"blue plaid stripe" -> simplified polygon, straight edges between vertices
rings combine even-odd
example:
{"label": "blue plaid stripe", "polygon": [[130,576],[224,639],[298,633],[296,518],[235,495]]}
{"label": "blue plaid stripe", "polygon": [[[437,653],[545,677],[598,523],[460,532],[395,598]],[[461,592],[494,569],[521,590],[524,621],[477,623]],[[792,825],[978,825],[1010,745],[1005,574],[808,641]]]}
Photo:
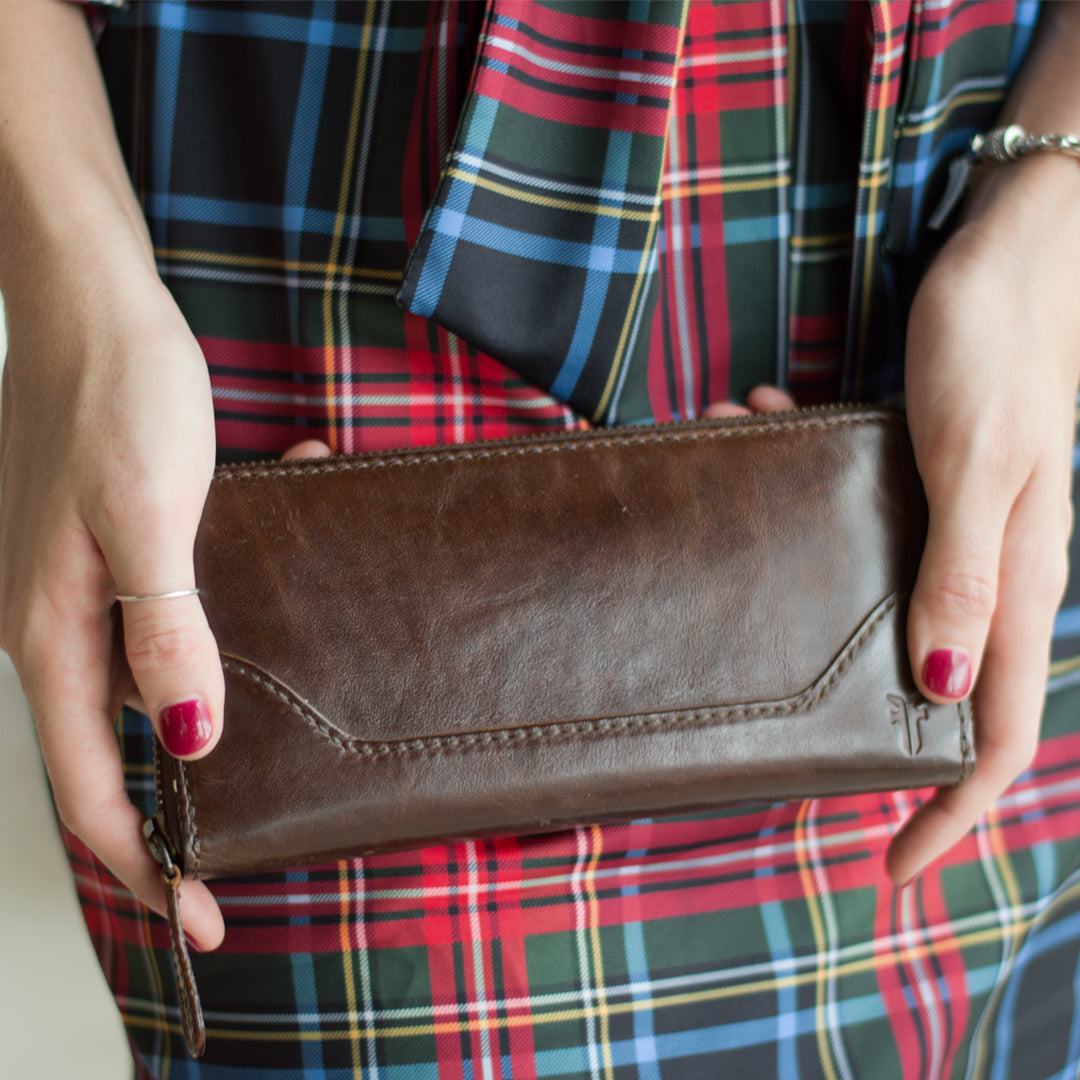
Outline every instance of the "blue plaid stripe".
{"label": "blue plaid stripe", "polygon": [[[143,16],[148,24],[167,29],[181,30],[188,34],[222,35],[289,42],[307,46],[313,45],[353,50],[360,49],[364,32],[363,24],[346,22],[335,17],[334,5],[326,0],[320,0],[308,15],[288,15],[269,10],[222,6],[202,7],[166,0],[149,6]],[[425,32],[423,28],[393,27],[379,47],[384,51],[417,52],[421,47]]]}
{"label": "blue plaid stripe", "polygon": [[1060,609],[1055,622],[1054,635],[1055,639],[1069,637],[1080,636],[1080,607],[1071,607]]}
{"label": "blue plaid stripe", "polygon": [[[287,214],[290,208],[303,208],[307,205],[309,186],[315,158],[317,128],[324,96],[329,60],[329,45],[333,39],[333,3],[329,0],[319,0],[314,7],[309,24],[295,119],[293,123],[284,185],[285,203],[281,210]],[[285,230],[285,252],[288,259],[296,263],[301,259],[301,237],[307,226],[306,216],[301,209],[299,222]],[[293,290],[289,295],[289,313],[291,332],[294,339],[299,338],[299,294]],[[326,233],[332,230],[332,222],[327,222]],[[252,30],[258,34],[257,26]]]}
{"label": "blue plaid stripe", "polygon": [[[299,1031],[305,1035],[318,1035],[321,1030],[321,1016],[314,958],[310,952],[298,951],[290,954],[293,990],[295,996],[297,1025]],[[303,1039],[300,1043],[303,1071],[301,1076],[319,1078],[326,1076],[321,1040],[316,1037]],[[309,876],[306,871],[300,870],[286,873],[286,882],[297,884],[306,884]],[[294,915],[289,918],[289,927],[311,926],[311,918],[307,915]]]}
{"label": "blue plaid stripe", "polygon": [[184,38],[184,8],[175,11],[171,5],[162,5],[163,9],[168,6],[169,20],[162,25],[157,43],[155,93],[162,106],[159,113],[161,121],[155,128],[152,155],[152,185],[162,193],[163,206],[160,214],[150,219],[155,246],[166,246],[169,241],[167,227],[171,216],[172,168],[178,88],[180,84],[180,61]]}
{"label": "blue plaid stripe", "polygon": [[[331,237],[340,224],[334,212],[306,206],[303,202],[281,204],[259,203],[148,191],[144,204],[148,212],[161,221],[197,222],[210,225],[278,230],[285,236],[293,258],[300,259],[300,239],[305,233]],[[366,214],[362,215],[345,215],[343,223],[346,230],[355,232],[366,239],[402,243],[406,239],[401,218]]]}
{"label": "blue plaid stripe", "polygon": [[[595,342],[611,273],[636,273],[641,260],[639,252],[620,252],[618,247],[619,221],[617,217],[597,214],[595,220],[592,242],[587,247],[587,274],[577,322],[567,355],[552,384],[551,393],[562,400],[567,400],[578,382],[582,370]],[[625,188],[630,171],[632,137],[628,132],[612,131],[607,134],[607,147],[602,180],[603,188],[608,190]]]}
{"label": "blue plaid stripe", "polygon": [[[453,180],[446,191],[444,204],[432,204],[406,273],[406,278],[416,271],[411,268],[412,261],[417,259],[417,253],[422,252],[422,267],[413,302],[413,313],[428,318],[432,317],[443,292],[475,186],[471,183]],[[499,105],[490,99],[473,99],[463,123],[466,134],[465,154],[478,151],[481,155],[490,137]],[[509,230],[497,230],[499,236],[509,235],[509,253],[513,252],[513,233]],[[483,225],[473,235],[477,242],[481,242],[490,235],[482,231]],[[544,237],[536,237],[539,242],[544,243]]]}

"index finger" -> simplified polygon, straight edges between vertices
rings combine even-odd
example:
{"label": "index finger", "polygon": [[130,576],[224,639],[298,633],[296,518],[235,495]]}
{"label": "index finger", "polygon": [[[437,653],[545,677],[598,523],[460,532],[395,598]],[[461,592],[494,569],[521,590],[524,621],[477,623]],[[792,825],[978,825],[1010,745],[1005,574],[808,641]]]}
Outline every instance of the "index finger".
{"label": "index finger", "polygon": [[978,681],[972,698],[975,721],[976,767],[970,779],[955,787],[941,788],[912,815],[892,841],[886,855],[886,870],[896,885],[904,885],[965,835],[983,814],[1029,764],[1036,751],[1047,677],[1053,622],[1063,580],[1061,560],[1041,499],[1021,499],[1015,508],[1002,552],[998,601],[991,624]]}

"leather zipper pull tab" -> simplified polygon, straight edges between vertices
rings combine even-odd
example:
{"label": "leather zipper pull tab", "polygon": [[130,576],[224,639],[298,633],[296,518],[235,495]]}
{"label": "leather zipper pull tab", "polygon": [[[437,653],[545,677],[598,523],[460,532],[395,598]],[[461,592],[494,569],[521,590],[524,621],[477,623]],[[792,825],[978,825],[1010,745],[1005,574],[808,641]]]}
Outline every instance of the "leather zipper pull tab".
{"label": "leather zipper pull tab", "polygon": [[180,917],[179,904],[182,873],[173,860],[159,819],[155,816],[144,823],[144,836],[151,853],[161,867],[161,877],[165,900],[173,963],[185,1042],[192,1057],[199,1058],[205,1050],[206,1034],[200,998]]}
{"label": "leather zipper pull tab", "polygon": [[973,165],[970,153],[966,153],[953,159],[949,167],[949,172],[945,192],[928,222],[928,227],[933,230],[941,229],[959,202],[967,187]]}

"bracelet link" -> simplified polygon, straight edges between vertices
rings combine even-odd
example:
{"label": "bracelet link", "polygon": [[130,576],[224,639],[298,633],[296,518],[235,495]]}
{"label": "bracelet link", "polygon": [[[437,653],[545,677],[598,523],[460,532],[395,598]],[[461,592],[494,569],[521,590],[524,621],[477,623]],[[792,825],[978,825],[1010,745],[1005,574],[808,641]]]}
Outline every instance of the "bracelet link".
{"label": "bracelet link", "polygon": [[1027,135],[1022,126],[1013,124],[1007,127],[994,129],[986,133],[973,136],[969,145],[969,154],[976,160],[1004,164],[1017,160],[1025,152],[1024,145]]}
{"label": "bracelet link", "polygon": [[1054,151],[1080,157],[1080,135],[1049,133],[1029,134],[1020,124],[1013,124],[973,136],[965,153],[954,158],[950,165],[948,180],[944,194],[928,221],[928,227],[935,231],[941,228],[959,202],[967,186],[972,168],[979,163],[1009,164],[1034,151]]}
{"label": "bracelet link", "polygon": [[969,154],[974,161],[983,161],[999,164],[1005,164],[1018,160],[1023,156],[1034,151],[1053,151],[1080,156],[1080,137],[1070,134],[1045,133],[1029,134],[1020,124],[1013,124],[1006,127],[994,129],[984,134],[975,134],[969,145]]}

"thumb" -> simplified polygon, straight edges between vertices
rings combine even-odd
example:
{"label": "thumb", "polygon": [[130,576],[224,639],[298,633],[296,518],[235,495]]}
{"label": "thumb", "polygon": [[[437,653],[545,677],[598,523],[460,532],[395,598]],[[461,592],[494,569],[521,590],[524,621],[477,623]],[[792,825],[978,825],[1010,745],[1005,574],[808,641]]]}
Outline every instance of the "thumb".
{"label": "thumb", "polygon": [[[224,703],[224,678],[217,646],[197,594],[161,598],[122,600],[124,651],[136,687],[165,750],[178,758],[198,758],[209,752],[220,738]],[[165,509],[139,506],[131,510],[125,528],[99,532],[99,542],[119,595],[157,597],[194,588],[193,546],[202,500],[192,499]]]}
{"label": "thumb", "polygon": [[[195,759],[208,753],[220,738],[224,699],[224,680],[217,647],[197,596],[190,595],[173,598],[122,602],[125,650],[131,673],[164,748],[175,757]],[[175,590],[177,581],[192,580],[190,564],[185,575],[161,575]]]}
{"label": "thumb", "polygon": [[329,445],[320,440],[311,439],[300,442],[291,447],[283,453],[282,460],[294,460],[326,457],[333,455]]}
{"label": "thumb", "polygon": [[956,701],[966,696],[975,682],[997,600],[999,562],[1007,513],[976,493],[961,490],[947,498],[930,498],[928,535],[909,609],[907,636],[914,678],[925,695],[937,701]]}
{"label": "thumb", "polygon": [[[224,679],[217,647],[197,595],[122,601],[125,650],[131,675],[164,748],[176,758],[196,759],[210,752],[221,736],[224,701]],[[102,545],[120,595],[157,595],[190,588],[194,579],[191,551],[193,537],[184,538],[179,531],[167,536],[148,521],[148,528],[157,534],[157,544],[141,544],[136,551],[119,542],[112,551]],[[310,439],[288,450],[286,458],[329,456],[330,447]],[[128,589],[131,582],[140,582],[140,589]],[[154,522],[161,520],[159,515],[146,515]]]}
{"label": "thumb", "polygon": [[[196,759],[210,752],[221,736],[224,701],[224,680],[218,649],[197,596],[122,601],[125,651],[131,674],[164,748],[176,758]],[[165,538],[158,531],[158,544],[140,546],[141,556],[127,557],[129,552],[123,545],[105,554],[121,595],[157,595],[193,587],[191,544],[175,534]],[[328,456],[331,449],[322,442],[310,439],[288,450],[284,458]],[[128,589],[130,582],[140,582],[140,590]],[[156,552],[151,563],[145,555],[148,551]]]}

